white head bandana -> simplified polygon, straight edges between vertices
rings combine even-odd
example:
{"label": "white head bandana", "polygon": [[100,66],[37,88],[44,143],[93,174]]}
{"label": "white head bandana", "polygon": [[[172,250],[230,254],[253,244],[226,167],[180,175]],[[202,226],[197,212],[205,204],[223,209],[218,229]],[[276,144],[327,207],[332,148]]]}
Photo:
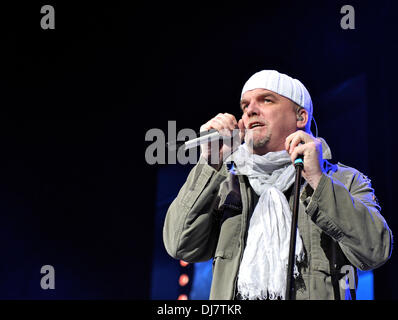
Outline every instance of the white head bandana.
{"label": "white head bandana", "polygon": [[252,75],[245,84],[242,90],[241,97],[242,99],[243,94],[247,91],[260,88],[269,90],[274,92],[291,100],[300,106],[304,108],[308,112],[309,116],[308,122],[310,123],[312,118],[313,110],[312,100],[308,91],[302,83],[298,80],[294,79],[287,75],[274,70],[263,70]]}

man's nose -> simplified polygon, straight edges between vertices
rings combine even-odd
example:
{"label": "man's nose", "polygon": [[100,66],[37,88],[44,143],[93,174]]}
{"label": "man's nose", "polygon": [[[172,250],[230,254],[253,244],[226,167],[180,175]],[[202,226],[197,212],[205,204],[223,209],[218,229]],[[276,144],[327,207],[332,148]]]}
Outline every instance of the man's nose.
{"label": "man's nose", "polygon": [[254,102],[252,102],[247,106],[247,110],[246,112],[248,117],[254,116],[255,115],[259,115],[259,109],[257,104],[254,100]]}

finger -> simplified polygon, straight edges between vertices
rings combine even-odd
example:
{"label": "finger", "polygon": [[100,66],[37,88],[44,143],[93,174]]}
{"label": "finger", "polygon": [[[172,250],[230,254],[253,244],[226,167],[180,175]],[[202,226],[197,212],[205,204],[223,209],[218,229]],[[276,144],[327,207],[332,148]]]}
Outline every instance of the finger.
{"label": "finger", "polygon": [[290,146],[291,140],[297,135],[297,131],[295,131],[295,132],[286,137],[285,142],[285,150],[287,150],[288,151]]}
{"label": "finger", "polygon": [[[236,127],[236,121],[233,116],[231,115],[233,118],[230,117],[224,114],[220,114],[215,118],[221,121],[225,124],[225,128],[232,130]],[[235,120],[235,122],[233,121]]]}
{"label": "finger", "polygon": [[216,119],[224,119],[224,114],[220,113],[218,115],[211,119],[200,127],[200,132],[202,132],[207,131],[212,129],[216,129],[217,130],[222,128],[218,128],[218,125],[217,128],[214,127],[212,121]]}
{"label": "finger", "polygon": [[213,118],[210,122],[211,129],[216,129],[218,131],[222,131],[220,130],[225,129],[226,125],[225,124],[221,119],[217,118]]}
{"label": "finger", "polygon": [[234,115],[228,113],[224,113],[224,115],[230,119],[231,119],[231,120],[234,125],[234,127],[237,127],[238,124],[236,119]]}
{"label": "finger", "polygon": [[210,120],[204,124],[200,127],[199,132],[202,132],[207,131],[211,129],[211,125],[210,124],[211,120]]}
{"label": "finger", "polygon": [[297,139],[298,136],[301,140],[301,142],[305,143],[313,141],[313,140],[312,136],[302,130],[298,130],[288,136],[285,141],[285,149],[288,151],[290,148],[291,143],[292,145],[292,140]]}
{"label": "finger", "polygon": [[241,140],[242,142],[245,135],[245,127],[243,123],[243,121],[241,118],[238,122],[239,134]]}
{"label": "finger", "polygon": [[308,147],[304,144],[296,147],[293,151],[290,156],[293,164],[297,157],[301,155],[304,156],[305,149]]}
{"label": "finger", "polygon": [[229,137],[233,135],[237,130],[235,127],[230,124],[225,122],[225,119],[216,118],[215,120],[214,118],[215,123],[219,124],[218,125],[216,128],[220,135]]}
{"label": "finger", "polygon": [[245,127],[242,119],[241,118],[238,122],[238,128],[242,131],[246,130],[245,129]]}
{"label": "finger", "polygon": [[290,142],[288,153],[291,154],[294,149],[302,142],[303,142],[302,137],[299,135],[295,135],[297,136],[294,136]]}

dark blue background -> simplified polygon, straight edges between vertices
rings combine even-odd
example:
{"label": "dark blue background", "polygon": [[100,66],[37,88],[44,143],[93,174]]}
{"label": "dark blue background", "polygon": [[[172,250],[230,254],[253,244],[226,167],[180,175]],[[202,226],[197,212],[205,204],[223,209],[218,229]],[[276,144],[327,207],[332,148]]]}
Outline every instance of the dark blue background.
{"label": "dark blue background", "polygon": [[[1,35],[2,47],[0,82],[0,137],[1,141],[0,180],[0,299],[150,299],[153,252],[158,231],[155,227],[157,172],[163,166],[150,166],[145,161],[145,133],[151,128],[167,129],[167,120],[177,120],[177,129],[188,128],[199,129],[200,125],[220,112],[239,114],[238,104],[242,85],[252,73],[262,69],[275,69],[300,79],[311,93],[320,135],[327,139],[337,160],[364,171],[372,180],[386,219],[393,231],[398,229],[395,211],[396,175],[395,162],[397,105],[396,100],[396,19],[397,5],[392,1],[322,1],[243,2],[235,4],[224,2],[216,4],[195,3],[99,4],[49,2],[2,5]],[[397,299],[395,271],[398,263],[394,253],[391,260],[375,272],[375,299]],[[53,3],[56,14],[56,30],[40,30],[40,6]],[[40,267],[46,264],[54,265],[56,275],[56,289],[44,291],[40,287]],[[346,4],[354,5],[356,15],[356,30],[342,30],[340,8]],[[365,91],[341,96],[338,89],[346,83]]]}

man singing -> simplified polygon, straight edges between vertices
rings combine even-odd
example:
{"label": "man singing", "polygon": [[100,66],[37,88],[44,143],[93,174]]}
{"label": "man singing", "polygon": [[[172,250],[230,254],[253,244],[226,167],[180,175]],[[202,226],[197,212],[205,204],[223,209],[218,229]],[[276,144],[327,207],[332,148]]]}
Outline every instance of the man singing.
{"label": "man singing", "polygon": [[232,114],[221,113],[201,126],[200,131],[215,129],[221,132],[240,131],[238,136],[245,143],[223,143],[216,149],[210,145],[202,145],[200,159],[167,212],[163,233],[166,250],[172,257],[190,262],[204,261],[213,258],[213,275],[210,299],[285,299],[287,271],[295,173],[293,162],[299,156],[303,156],[304,164],[300,197],[294,271],[294,299],[355,299],[357,280],[357,269],[368,270],[379,267],[390,258],[392,247],[392,234],[382,215],[369,179],[354,168],[328,162],[332,158],[330,149],[324,139],[314,137],[310,129],[313,111],[312,101],[308,91],[300,81],[273,70],[264,70],[254,74],[244,85],[241,96],[242,117],[238,122]]}

